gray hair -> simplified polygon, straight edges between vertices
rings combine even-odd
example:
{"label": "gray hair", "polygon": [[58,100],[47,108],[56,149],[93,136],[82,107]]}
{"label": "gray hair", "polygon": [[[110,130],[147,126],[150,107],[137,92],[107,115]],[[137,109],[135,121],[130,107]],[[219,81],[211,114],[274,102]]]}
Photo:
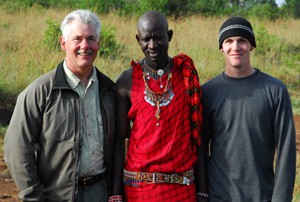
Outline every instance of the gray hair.
{"label": "gray hair", "polygon": [[95,30],[97,35],[98,40],[99,39],[101,30],[101,24],[99,19],[97,15],[92,12],[88,10],[77,10],[68,14],[64,19],[61,24],[60,28],[62,32],[62,34],[65,38],[69,33],[69,26],[71,22],[75,20],[83,24],[88,24],[92,26]]}

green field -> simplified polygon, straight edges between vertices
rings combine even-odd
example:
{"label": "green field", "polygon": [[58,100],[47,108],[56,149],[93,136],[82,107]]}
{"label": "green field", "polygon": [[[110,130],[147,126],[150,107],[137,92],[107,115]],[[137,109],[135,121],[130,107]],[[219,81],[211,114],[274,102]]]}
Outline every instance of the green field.
{"label": "green field", "polygon": [[[58,10],[37,8],[33,8],[15,13],[7,13],[4,9],[0,7],[0,30],[1,34],[0,43],[0,104],[3,103],[8,106],[13,106],[17,95],[31,82],[36,78],[54,68],[64,57],[64,52],[60,50],[50,50],[44,41],[47,36],[45,33],[49,26],[49,20],[60,24],[64,17],[71,10]],[[282,80],[287,86],[291,96],[294,113],[300,115],[300,20],[289,19],[285,19],[273,21],[263,20],[254,17],[249,19],[252,23],[257,40],[257,49],[253,51],[251,59],[253,66],[269,74]],[[174,30],[174,35],[170,45],[170,56],[180,53],[186,53],[192,57],[197,68],[202,83],[207,81],[224,70],[224,60],[222,55],[218,48],[218,30],[225,18],[195,16],[191,16],[186,18],[170,19],[170,28]],[[108,14],[100,16],[103,27],[115,29],[115,42],[123,47],[121,53],[116,57],[105,56],[97,58],[95,64],[99,69],[110,77],[115,81],[121,72],[129,67],[131,60],[137,60],[143,57],[135,38],[137,18],[130,18],[120,17],[114,14]],[[297,175],[295,191],[294,197],[294,201],[300,201],[300,182],[299,175]],[[0,131],[0,147],[2,145],[3,137],[6,129],[2,127]],[[0,152],[2,153],[2,146]]]}

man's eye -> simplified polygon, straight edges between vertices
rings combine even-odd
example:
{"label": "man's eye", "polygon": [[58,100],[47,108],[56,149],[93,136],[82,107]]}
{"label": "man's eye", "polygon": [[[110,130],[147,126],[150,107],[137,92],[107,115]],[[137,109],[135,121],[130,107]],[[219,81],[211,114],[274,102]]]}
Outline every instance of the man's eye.
{"label": "man's eye", "polygon": [[149,38],[142,38],[142,41],[147,42],[151,39]]}

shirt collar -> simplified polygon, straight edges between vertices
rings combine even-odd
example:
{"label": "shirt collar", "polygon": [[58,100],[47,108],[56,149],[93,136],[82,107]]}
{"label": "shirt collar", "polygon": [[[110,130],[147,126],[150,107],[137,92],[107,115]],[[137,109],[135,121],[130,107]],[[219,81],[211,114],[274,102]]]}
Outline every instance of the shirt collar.
{"label": "shirt collar", "polygon": [[[67,80],[73,90],[74,89],[81,83],[81,80],[67,67],[66,60],[64,60],[63,65],[64,70],[66,74]],[[93,71],[91,77],[90,77],[88,86],[92,85],[97,79],[97,75],[96,72],[95,67],[93,67]]]}

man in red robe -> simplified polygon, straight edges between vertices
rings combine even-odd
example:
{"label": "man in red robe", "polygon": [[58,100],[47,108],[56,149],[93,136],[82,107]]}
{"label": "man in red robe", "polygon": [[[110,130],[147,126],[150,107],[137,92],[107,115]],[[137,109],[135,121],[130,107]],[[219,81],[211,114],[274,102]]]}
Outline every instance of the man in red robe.
{"label": "man in red robe", "polygon": [[[153,202],[160,201],[185,201],[189,202],[198,201],[208,201],[206,179],[204,175],[206,167],[204,159],[206,155],[202,152],[200,135],[202,120],[201,89],[197,71],[191,58],[183,53],[171,58],[168,54],[169,43],[172,39],[173,31],[169,29],[167,20],[162,13],[150,10],[140,17],[138,24],[138,32],[136,39],[145,57],[139,61],[131,61],[131,68],[123,72],[117,81],[116,95],[117,105],[117,134],[115,138],[115,143],[113,173],[113,194],[108,201],[125,201],[132,202],[149,201]],[[125,161],[124,140],[129,137],[128,148]]]}

